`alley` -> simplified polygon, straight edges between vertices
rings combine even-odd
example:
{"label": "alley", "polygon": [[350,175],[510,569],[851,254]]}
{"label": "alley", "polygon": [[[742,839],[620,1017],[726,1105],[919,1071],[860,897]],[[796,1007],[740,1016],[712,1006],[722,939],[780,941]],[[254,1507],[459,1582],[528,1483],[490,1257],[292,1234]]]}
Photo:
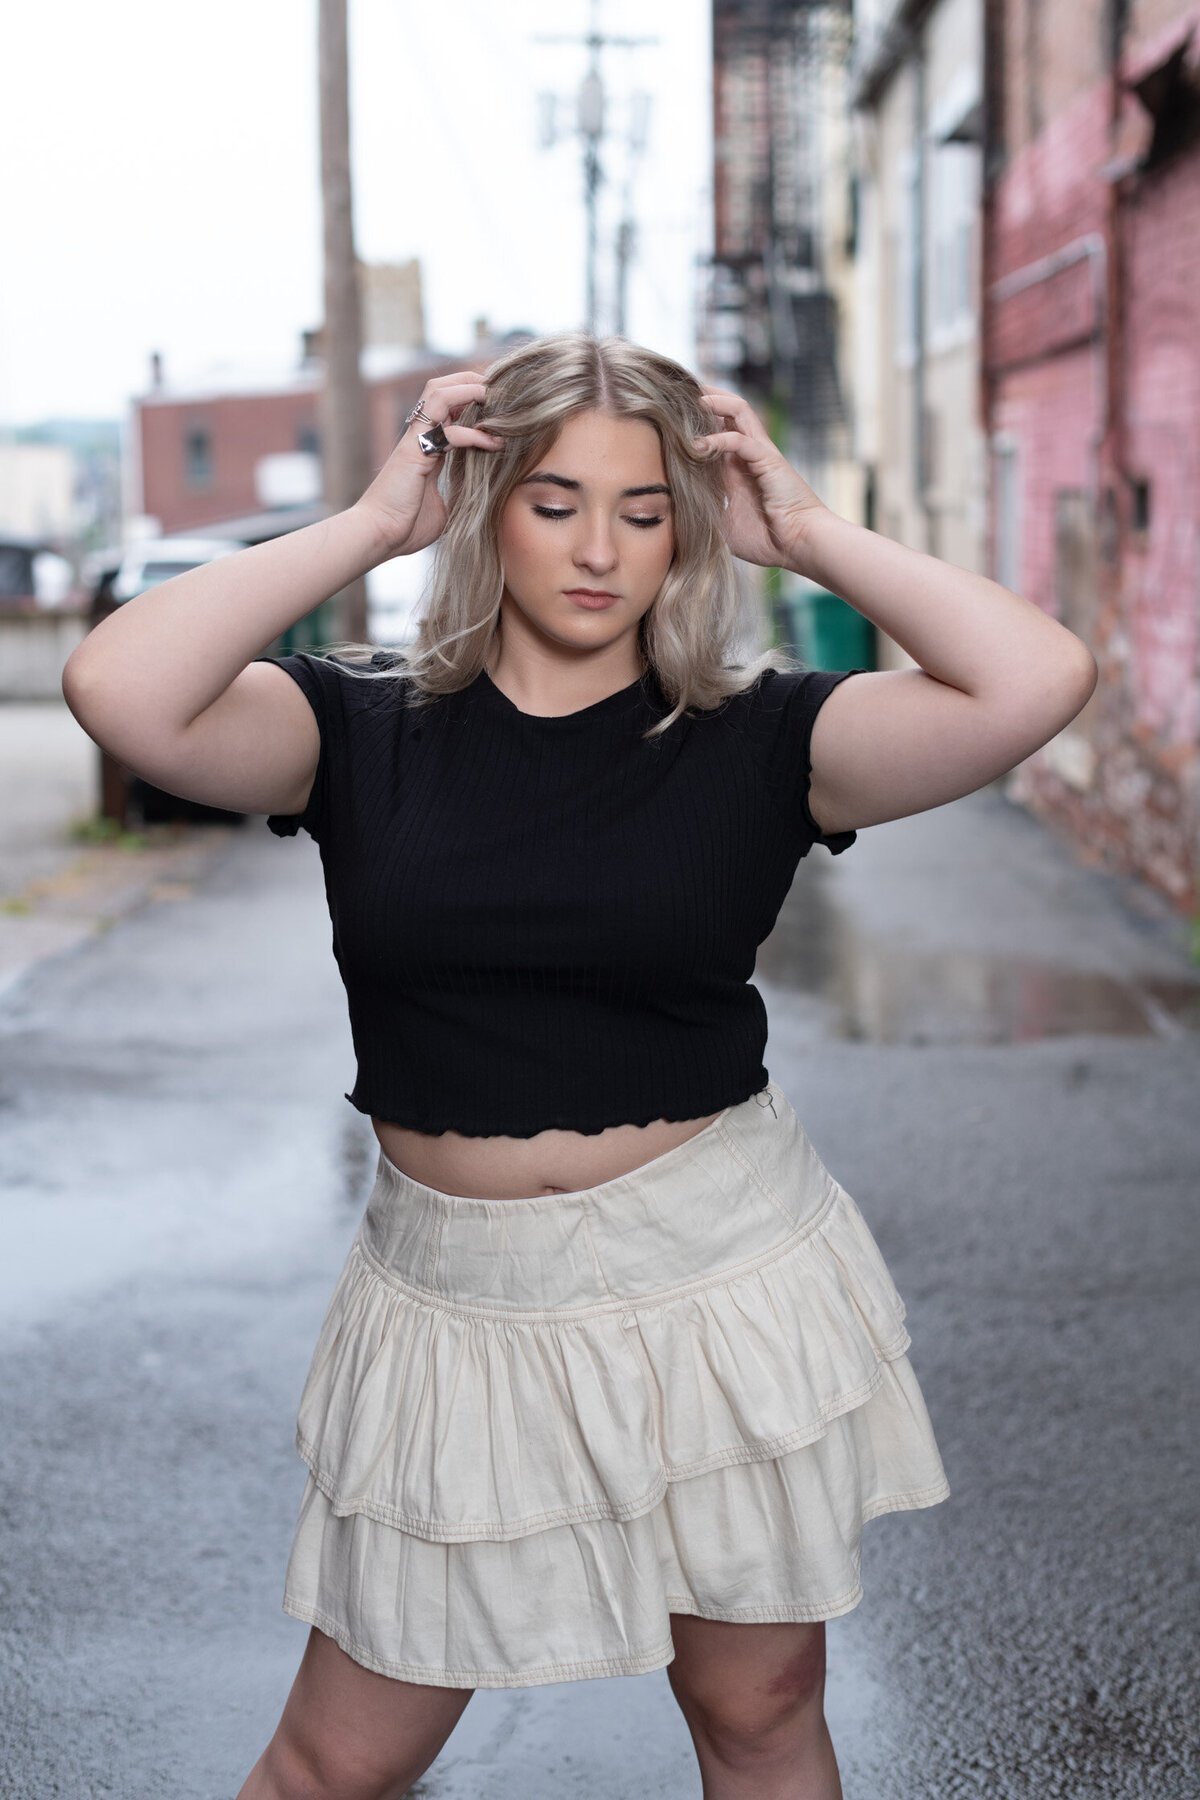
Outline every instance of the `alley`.
{"label": "alley", "polygon": [[[867,1525],[862,1607],[830,1627],[831,1714],[848,1800],[1190,1799],[1200,1788],[1194,1733],[1194,1587],[1196,1218],[1200,1144],[1200,998],[1179,929],[1160,907],[1079,868],[1045,830],[993,792],[866,834],[840,859],[815,851],[759,964],[772,1022],[768,1061],[829,1165],[862,1205],[908,1303],[914,1354],[954,1491],[945,1506]],[[24,977],[0,1001],[2,1285],[4,1719],[0,1794],[13,1800],[229,1800],[275,1720],[305,1635],[278,1611],[284,1559],[303,1476],[290,1442],[295,1404],[320,1316],[370,1181],[374,1137],[343,1099],[352,1061],[313,845],[273,841],[258,821],[229,838],[189,898],[153,903]],[[663,1674],[478,1695],[420,1791],[434,1800],[691,1800],[700,1793],[688,1739]]]}

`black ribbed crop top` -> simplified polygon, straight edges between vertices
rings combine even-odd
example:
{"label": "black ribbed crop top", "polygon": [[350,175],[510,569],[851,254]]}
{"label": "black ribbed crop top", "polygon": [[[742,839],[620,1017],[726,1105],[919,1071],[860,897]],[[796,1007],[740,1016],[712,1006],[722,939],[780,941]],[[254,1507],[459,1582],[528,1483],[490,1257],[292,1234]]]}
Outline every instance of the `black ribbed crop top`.
{"label": "black ribbed crop top", "polygon": [[280,837],[304,827],[320,845],[337,962],[346,987],[358,1072],[349,1100],[363,1112],[426,1132],[527,1137],[553,1126],[593,1134],[611,1125],[697,1118],[744,1100],[765,1086],[766,1009],[749,976],[802,858],[816,840],[838,853],[855,840],[853,831],[823,837],[808,811],[809,745],[814,716],[842,673],[766,671],[749,690],[678,720],[657,740],[641,734],[670,709],[652,674],[594,704],[559,718],[524,714],[482,673],[467,689],[414,707],[402,681],[358,676],[334,659],[298,654],[275,659],[306,693],[320,727],[320,764],[305,812],[268,820]]}

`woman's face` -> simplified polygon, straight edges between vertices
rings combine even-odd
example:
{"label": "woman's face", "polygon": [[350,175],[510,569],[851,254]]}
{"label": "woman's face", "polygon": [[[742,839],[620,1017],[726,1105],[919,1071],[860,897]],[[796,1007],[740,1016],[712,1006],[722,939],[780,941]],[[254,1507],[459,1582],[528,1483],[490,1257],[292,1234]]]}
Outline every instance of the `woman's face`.
{"label": "woman's face", "polygon": [[516,608],[533,634],[579,650],[606,648],[628,633],[636,638],[637,625],[659,592],[675,552],[672,510],[658,435],[649,423],[590,411],[570,417],[552,446],[509,497],[500,519],[500,551],[505,577],[503,609]]}

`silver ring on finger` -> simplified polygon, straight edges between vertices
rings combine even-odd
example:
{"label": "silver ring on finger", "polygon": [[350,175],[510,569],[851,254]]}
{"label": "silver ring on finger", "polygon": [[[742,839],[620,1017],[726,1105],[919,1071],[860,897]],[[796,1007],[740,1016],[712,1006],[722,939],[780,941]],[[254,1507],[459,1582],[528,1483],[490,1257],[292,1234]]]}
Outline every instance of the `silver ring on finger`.
{"label": "silver ring on finger", "polygon": [[417,443],[423,454],[427,456],[442,455],[450,448],[449,440],[441,422],[431,422],[431,429],[427,432],[418,434]]}
{"label": "silver ring on finger", "polygon": [[431,416],[424,410],[423,399],[419,399],[416,404],[406,416],[404,422],[406,427],[418,418],[431,426],[435,423]]}

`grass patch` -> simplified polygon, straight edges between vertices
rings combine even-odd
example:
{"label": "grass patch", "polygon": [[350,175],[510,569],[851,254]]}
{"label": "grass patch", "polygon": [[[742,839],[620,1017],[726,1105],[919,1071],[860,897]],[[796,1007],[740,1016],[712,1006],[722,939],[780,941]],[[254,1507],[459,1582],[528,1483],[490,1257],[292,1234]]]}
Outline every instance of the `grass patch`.
{"label": "grass patch", "polygon": [[87,844],[111,842],[123,835],[118,821],[105,817],[86,817],[72,821],[68,828],[67,836],[74,841]]}
{"label": "grass patch", "polygon": [[87,845],[97,845],[110,844],[121,851],[133,853],[145,850],[150,843],[146,833],[124,830],[117,821],[106,817],[87,817],[73,821],[68,828],[67,835],[72,841]]}

